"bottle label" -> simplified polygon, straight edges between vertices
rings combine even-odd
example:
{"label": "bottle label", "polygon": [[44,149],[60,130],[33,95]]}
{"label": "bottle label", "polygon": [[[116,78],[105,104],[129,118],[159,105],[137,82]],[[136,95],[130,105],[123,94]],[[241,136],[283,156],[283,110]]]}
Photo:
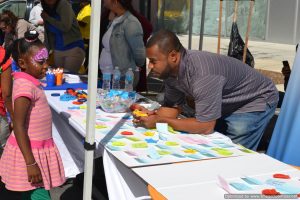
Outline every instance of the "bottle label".
{"label": "bottle label", "polygon": [[107,73],[104,73],[103,76],[103,80],[110,80],[111,78],[111,74]]}
{"label": "bottle label", "polygon": [[131,81],[132,82],[133,81],[133,77],[131,76],[126,76],[126,81]]}
{"label": "bottle label", "polygon": [[114,75],[113,78],[115,80],[120,80],[120,75]]}

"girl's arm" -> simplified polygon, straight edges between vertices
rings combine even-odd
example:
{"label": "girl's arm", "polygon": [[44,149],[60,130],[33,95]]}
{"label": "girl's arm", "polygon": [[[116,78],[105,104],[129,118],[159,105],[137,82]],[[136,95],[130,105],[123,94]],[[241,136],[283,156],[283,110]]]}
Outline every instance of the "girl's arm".
{"label": "girl's arm", "polygon": [[12,72],[11,67],[8,67],[3,73],[2,71],[1,77],[1,81],[2,97],[5,103],[5,106],[10,114],[11,119],[13,120],[13,116],[12,99],[12,78],[11,74]]}
{"label": "girl's arm", "polygon": [[31,103],[30,99],[29,99],[25,97],[18,97],[14,102],[14,131],[17,142],[22,153],[27,167],[28,178],[28,182],[34,183],[38,183],[42,181],[42,178],[40,170],[36,162],[31,149],[30,142],[28,135],[26,123],[28,123],[27,121],[27,117],[30,107]]}

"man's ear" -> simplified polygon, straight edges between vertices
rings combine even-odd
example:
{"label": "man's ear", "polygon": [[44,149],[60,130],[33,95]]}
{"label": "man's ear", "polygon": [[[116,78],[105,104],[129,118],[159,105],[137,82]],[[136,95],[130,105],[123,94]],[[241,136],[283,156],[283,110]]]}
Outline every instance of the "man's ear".
{"label": "man's ear", "polygon": [[25,60],[23,58],[19,58],[18,61],[18,65],[21,69],[25,70],[23,69],[26,69]]}
{"label": "man's ear", "polygon": [[173,50],[169,53],[169,60],[173,63],[177,63],[179,54],[177,51]]}

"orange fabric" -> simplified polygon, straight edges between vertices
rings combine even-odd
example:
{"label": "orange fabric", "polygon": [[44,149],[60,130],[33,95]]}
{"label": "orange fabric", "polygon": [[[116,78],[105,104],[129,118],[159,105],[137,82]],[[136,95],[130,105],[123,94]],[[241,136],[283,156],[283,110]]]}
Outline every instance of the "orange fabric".
{"label": "orange fabric", "polygon": [[153,187],[150,185],[148,185],[148,191],[150,195],[153,200],[167,200],[167,198],[166,198]]}
{"label": "orange fabric", "polygon": [[300,166],[289,165],[291,166],[299,170],[300,170]]}

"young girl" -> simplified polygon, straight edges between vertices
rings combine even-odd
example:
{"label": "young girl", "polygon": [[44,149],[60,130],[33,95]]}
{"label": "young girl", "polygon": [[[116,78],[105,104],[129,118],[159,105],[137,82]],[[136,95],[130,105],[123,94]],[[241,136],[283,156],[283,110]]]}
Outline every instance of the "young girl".
{"label": "young girl", "polygon": [[22,71],[14,74],[13,94],[14,122],[14,130],[8,140],[1,158],[0,165],[0,175],[8,190],[17,191],[24,191],[22,194],[22,199],[37,199],[39,200],[50,199],[50,193],[46,190],[62,185],[65,181],[63,165],[57,148],[52,137],[52,121],[51,112],[45,95],[38,79],[44,78],[48,66],[47,61],[48,57],[48,53],[46,48],[38,38],[38,33],[34,31],[25,32],[25,38],[19,39],[14,42],[12,57],[15,60]]}

